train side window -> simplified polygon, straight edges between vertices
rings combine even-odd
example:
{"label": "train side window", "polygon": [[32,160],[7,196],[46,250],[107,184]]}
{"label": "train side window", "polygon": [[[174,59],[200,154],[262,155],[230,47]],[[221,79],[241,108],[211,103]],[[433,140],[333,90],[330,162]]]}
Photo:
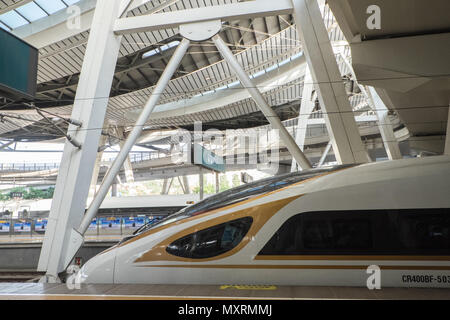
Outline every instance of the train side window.
{"label": "train side window", "polygon": [[199,259],[208,258],[220,255],[229,251],[236,247],[240,243],[247,233],[253,221],[252,217],[245,217],[243,218],[231,221],[202,230],[191,234],[177,240],[170,244],[166,249],[167,253],[177,256],[186,258]]}
{"label": "train side window", "polygon": [[329,224],[327,220],[324,219],[320,220],[314,219],[316,220],[305,221],[302,232],[304,247],[307,249],[329,249],[333,246],[332,231]]}
{"label": "train side window", "polygon": [[400,214],[399,220],[400,230],[400,240],[404,248],[408,251],[419,253],[437,254],[444,253],[448,254],[450,250],[450,217],[448,213],[441,212],[437,213],[440,209],[435,210],[431,210],[427,213],[412,212]]}
{"label": "train side window", "polygon": [[289,255],[312,254],[341,254],[361,250],[373,250],[371,226],[370,220],[367,216],[363,218],[363,213],[353,212],[309,212],[294,216],[287,220],[276,232],[260,252],[259,255]]}
{"label": "train side window", "polygon": [[333,223],[333,231],[334,235],[333,240],[334,244],[334,248],[338,250],[353,250],[372,249],[372,243],[371,228],[370,221],[366,219],[350,219],[336,219]]}
{"label": "train side window", "polygon": [[301,225],[301,215],[297,215],[292,217],[280,227],[272,237],[270,241],[268,242],[260,253],[266,255],[278,255],[282,254],[284,255],[295,254],[302,248]]}
{"label": "train side window", "polygon": [[258,255],[274,255],[329,254],[333,255],[346,254],[406,254],[441,255],[450,255],[450,209],[393,209],[391,210],[382,210],[310,212],[299,214],[287,220],[272,237]]}

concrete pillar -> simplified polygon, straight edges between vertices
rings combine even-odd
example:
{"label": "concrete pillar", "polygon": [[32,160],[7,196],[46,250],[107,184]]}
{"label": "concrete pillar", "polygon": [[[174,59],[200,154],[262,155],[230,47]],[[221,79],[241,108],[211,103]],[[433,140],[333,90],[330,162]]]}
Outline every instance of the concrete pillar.
{"label": "concrete pillar", "polygon": [[378,94],[374,87],[368,87],[367,93],[370,101],[372,105],[372,109],[376,112],[378,119],[378,123],[379,129],[387,155],[390,160],[402,159],[402,155],[397,141],[394,134],[393,127],[388,115],[388,110],[386,106]]}
{"label": "concrete pillar", "polygon": [[[38,266],[38,271],[46,272],[46,276],[40,280],[44,282],[57,282],[59,273],[65,269],[72,258],[67,254],[73,246],[81,246],[83,239],[74,229],[78,228],[84,215],[92,175],[97,155],[97,151],[110,93],[111,86],[121,42],[121,36],[115,35],[112,31],[116,20],[119,15],[121,0],[98,0],[94,14],[87,47],[80,76],[71,118],[83,123],[81,129],[71,124],[67,133],[82,146],[80,150],[66,141],[51,208],[47,227]],[[73,242],[69,240],[73,237]]]}
{"label": "concrete pillar", "polygon": [[342,81],[340,73],[327,31],[324,24],[317,0],[292,0],[294,10],[293,14],[299,33],[303,49],[309,66],[319,99],[321,106],[325,112],[325,121],[330,138],[333,142],[333,147],[338,163],[363,163],[368,162],[368,156],[361,139],[360,135],[350,103]]}
{"label": "concrete pillar", "polygon": [[[312,111],[314,107],[314,101],[312,101],[313,83],[311,73],[308,66],[306,66],[302,93],[301,104],[299,110],[299,114],[297,127],[295,141],[302,151],[304,151],[304,145],[306,136],[308,120]],[[291,168],[291,172],[297,171],[297,162],[293,158]]]}

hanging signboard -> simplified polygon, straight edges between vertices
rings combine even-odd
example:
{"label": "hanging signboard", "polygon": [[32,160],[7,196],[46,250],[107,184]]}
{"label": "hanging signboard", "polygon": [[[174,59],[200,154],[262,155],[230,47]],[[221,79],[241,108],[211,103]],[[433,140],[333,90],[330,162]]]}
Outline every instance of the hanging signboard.
{"label": "hanging signboard", "polygon": [[37,219],[35,223],[35,229],[34,227],[35,232],[45,232],[46,228],[47,228],[47,224],[48,220],[46,219]]}
{"label": "hanging signboard", "polygon": [[124,227],[127,229],[133,229],[138,228],[144,225],[145,223],[145,218],[143,217],[128,217],[124,218]]}
{"label": "hanging signboard", "polygon": [[92,220],[88,228],[88,230],[96,230],[97,228],[97,220],[96,218]]}
{"label": "hanging signboard", "polygon": [[120,229],[121,220],[120,218],[110,217],[108,218],[100,218],[100,227],[103,229]]}
{"label": "hanging signboard", "polygon": [[224,172],[225,170],[224,162],[223,158],[210,151],[206,149],[202,146],[198,144],[193,144],[192,149],[191,155],[192,159],[191,160],[193,164],[199,165],[216,172]]}
{"label": "hanging signboard", "polygon": [[21,192],[11,192],[10,195],[11,198],[23,198],[23,193]]}
{"label": "hanging signboard", "polygon": [[0,27],[0,96],[9,98],[15,100],[22,98],[34,98],[36,93],[37,81],[38,50],[12,34]]}
{"label": "hanging signboard", "polygon": [[16,221],[14,224],[14,231],[17,232],[31,232],[31,222],[23,221]]}
{"label": "hanging signboard", "polygon": [[10,222],[5,220],[0,220],[0,233],[9,233],[10,229]]}

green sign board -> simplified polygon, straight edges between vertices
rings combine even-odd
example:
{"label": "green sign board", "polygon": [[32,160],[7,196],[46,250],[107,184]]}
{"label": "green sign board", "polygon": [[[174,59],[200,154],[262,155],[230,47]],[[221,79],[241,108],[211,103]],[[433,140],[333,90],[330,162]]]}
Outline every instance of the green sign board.
{"label": "green sign board", "polygon": [[37,78],[38,50],[5,30],[0,28],[0,96],[7,97],[16,100],[20,98],[32,98],[36,95]]}
{"label": "green sign board", "polygon": [[194,144],[192,150],[192,162],[195,164],[200,165],[208,169],[218,172],[225,172],[225,168],[223,158],[206,149],[198,144]]}
{"label": "green sign board", "polygon": [[11,192],[10,195],[11,198],[23,198],[23,193],[21,192]]}

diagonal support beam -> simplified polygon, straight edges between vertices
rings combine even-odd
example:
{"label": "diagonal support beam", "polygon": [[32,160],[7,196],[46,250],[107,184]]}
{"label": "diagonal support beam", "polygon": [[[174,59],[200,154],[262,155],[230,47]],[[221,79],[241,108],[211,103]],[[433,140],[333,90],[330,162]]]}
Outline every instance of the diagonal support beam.
{"label": "diagonal support beam", "polygon": [[402,159],[402,155],[397,141],[394,132],[392,124],[389,118],[388,111],[386,106],[377,92],[374,87],[369,87],[367,92],[368,98],[373,106],[372,109],[376,112],[378,119],[378,123],[379,129],[387,155],[390,160]]}
{"label": "diagonal support beam", "polygon": [[446,155],[450,155],[450,106],[449,104],[448,118],[447,123],[446,136],[445,145],[444,154]]}
{"label": "diagonal support beam", "polygon": [[360,84],[358,81],[352,65],[347,59],[342,52],[340,54],[342,59],[347,66],[351,72],[352,77],[355,82],[368,101],[373,111],[377,114],[379,130],[382,137],[384,146],[389,159],[391,160],[400,159],[402,158],[401,152],[397,141],[396,140],[392,124],[388,116],[388,110],[381,98],[373,87],[368,87],[369,89],[367,91],[365,86]]}
{"label": "diagonal support beam", "polygon": [[326,111],[325,118],[327,128],[330,138],[333,142],[333,147],[338,163],[363,163],[368,162],[369,158],[361,139],[360,135],[350,103],[342,81],[340,73],[327,31],[325,27],[317,0],[291,0],[294,8],[293,14],[297,27],[305,54],[317,91],[321,107]]}
{"label": "diagonal support beam", "polygon": [[88,228],[91,221],[95,216],[110,187],[132,148],[141,134],[146,122],[151,114],[170,80],[175,72],[188,49],[190,44],[190,40],[184,39],[178,46],[174,54],[165,69],[146,104],[143,109],[136,123],[108,172],[104,178],[96,196],[89,207],[80,225],[77,230],[79,234],[83,235]]}
{"label": "diagonal support beam", "polygon": [[[308,124],[308,120],[312,111],[314,107],[314,103],[312,100],[313,85],[312,81],[312,77],[308,65],[305,69],[305,74],[303,84],[303,89],[299,114],[295,141],[302,151],[304,150],[304,146]],[[294,158],[291,165],[291,172],[297,171],[297,163]]]}
{"label": "diagonal support beam", "polygon": [[[132,164],[129,155],[125,159],[123,167],[125,172],[126,182],[130,183],[134,182],[134,176]],[[117,127],[116,130],[119,139],[120,139],[119,144],[121,151],[124,147],[125,143],[125,137],[124,128],[122,127]]]}
{"label": "diagonal support beam", "polygon": [[308,169],[312,167],[309,161],[300,149],[293,138],[284,126],[277,115],[269,105],[253,82],[246,73],[224,41],[220,37],[219,35],[216,35],[212,38],[219,51],[230,66],[233,71],[235,72],[243,86],[246,88],[268,121],[274,129],[278,130],[281,138],[285,144],[292,156],[302,169]]}
{"label": "diagonal support beam", "polygon": [[330,140],[327,145],[318,163],[317,167],[321,167],[323,164],[332,146],[332,141]]}

